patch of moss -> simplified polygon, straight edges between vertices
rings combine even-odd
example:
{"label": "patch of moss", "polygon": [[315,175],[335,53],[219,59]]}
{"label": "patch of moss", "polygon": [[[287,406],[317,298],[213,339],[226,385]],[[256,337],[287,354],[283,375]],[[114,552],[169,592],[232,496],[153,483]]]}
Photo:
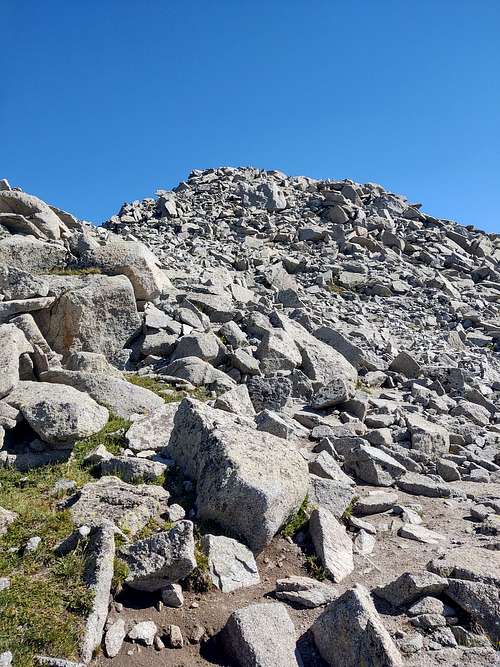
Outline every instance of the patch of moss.
{"label": "patch of moss", "polygon": [[298,532],[305,527],[309,520],[309,517],[312,510],[309,504],[308,497],[306,495],[300,507],[294,515],[292,515],[282,528],[280,533],[287,538],[292,538]]}
{"label": "patch of moss", "polygon": [[52,275],[67,276],[80,276],[101,274],[102,272],[100,268],[94,267],[81,268],[75,267],[63,267],[59,268],[55,268],[47,272]]}
{"label": "patch of moss", "polygon": [[207,555],[202,551],[201,547],[200,540],[196,538],[195,545],[195,557],[197,565],[193,571],[184,581],[184,589],[198,593],[203,593],[213,589],[213,583],[210,576],[209,569],[209,563]]}
{"label": "patch of moss", "polygon": [[203,401],[210,400],[211,396],[204,386],[198,387],[191,391],[177,391],[172,385],[150,377],[140,375],[136,373],[129,373],[124,376],[131,383],[149,390],[161,397],[166,403],[179,402],[186,396],[190,396],[198,400]]}

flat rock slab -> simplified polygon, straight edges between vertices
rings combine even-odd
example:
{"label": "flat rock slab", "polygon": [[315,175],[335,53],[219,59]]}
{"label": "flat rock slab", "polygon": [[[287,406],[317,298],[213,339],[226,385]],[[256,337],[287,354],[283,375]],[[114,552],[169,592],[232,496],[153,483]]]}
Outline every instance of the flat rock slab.
{"label": "flat rock slab", "polygon": [[446,537],[436,532],[419,525],[404,524],[398,531],[398,536],[408,539],[417,541],[426,544],[438,544],[443,541],[446,541]]}
{"label": "flat rock slab", "polygon": [[297,657],[296,648],[296,632],[292,621],[285,606],[280,603],[258,603],[233,612],[229,618],[222,632],[222,637],[225,650],[234,663],[240,667],[293,667],[301,664]]}
{"label": "flat rock slab", "polygon": [[392,509],[398,501],[398,494],[393,492],[375,491],[359,498],[358,499],[354,507],[354,514],[358,516],[367,516],[382,513]]}
{"label": "flat rock slab", "polygon": [[312,631],[316,645],[323,659],[332,667],[359,667],[363,665],[372,665],[378,667],[402,667],[403,661],[399,651],[384,626],[367,589],[358,583],[354,588],[350,589],[326,608],[312,626]]}
{"label": "flat rock slab", "polygon": [[207,534],[203,536],[201,546],[208,559],[208,566],[213,584],[223,592],[227,593],[237,589],[258,584],[260,579],[256,563],[253,554],[246,546],[231,538]]}
{"label": "flat rock slab", "polygon": [[337,598],[337,592],[333,586],[308,577],[298,576],[292,576],[287,578],[277,580],[276,585],[276,597],[281,600],[307,608],[315,608],[329,603]]}
{"label": "flat rock slab", "polygon": [[309,522],[309,529],[316,553],[325,568],[336,583],[340,582],[354,570],[353,551],[353,544],[344,526],[327,510],[320,508],[312,511]]}
{"label": "flat rock slab", "polygon": [[97,481],[85,484],[78,493],[78,499],[70,508],[74,523],[78,526],[85,525],[96,526],[111,521],[116,527],[133,535],[146,525],[149,519],[158,515],[166,510],[169,493],[161,487],[156,485],[134,485],[128,484],[115,477],[103,477]]}
{"label": "flat rock slab", "polygon": [[373,591],[376,596],[385,600],[395,607],[411,604],[420,597],[432,595],[438,595],[444,591],[448,584],[448,580],[430,572],[414,573],[406,572],[396,579],[384,585],[377,588]]}
{"label": "flat rock slab", "polygon": [[500,587],[500,552],[474,546],[468,545],[448,550],[444,555],[429,562],[427,566],[428,570],[444,577],[450,577],[456,579],[462,579],[492,584]]}

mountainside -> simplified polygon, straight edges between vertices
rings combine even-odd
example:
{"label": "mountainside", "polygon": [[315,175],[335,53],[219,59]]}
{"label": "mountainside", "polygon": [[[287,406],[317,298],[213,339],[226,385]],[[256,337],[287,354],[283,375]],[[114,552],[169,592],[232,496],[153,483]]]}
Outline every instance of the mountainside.
{"label": "mountainside", "polygon": [[500,462],[498,409],[500,393],[500,237],[423,213],[422,206],[372,183],[313,179],[251,168],[194,169],[173,191],[158,190],[155,197],[129,203],[99,228],[0,181],[0,488],[0,665],[65,664],[51,658],[118,667],[137,667],[157,660],[163,665],[321,666],[496,665],[500,635]]}

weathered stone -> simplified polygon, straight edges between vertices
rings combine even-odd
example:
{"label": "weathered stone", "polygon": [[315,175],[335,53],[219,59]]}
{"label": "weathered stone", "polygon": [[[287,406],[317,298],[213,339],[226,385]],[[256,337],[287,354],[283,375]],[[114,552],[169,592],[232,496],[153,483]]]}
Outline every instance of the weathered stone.
{"label": "weathered stone", "polygon": [[398,650],[384,626],[375,608],[368,591],[364,586],[358,584],[353,588],[348,590],[328,607],[312,626],[314,640],[323,659],[332,667],[360,667],[360,665],[372,665],[376,667],[402,667],[403,661]]}
{"label": "weathered stone", "polygon": [[0,324],[0,367],[2,370],[0,374],[0,399],[5,396],[19,383],[19,367],[21,355],[33,352],[33,348],[21,330],[13,324]]}
{"label": "weathered stone", "polygon": [[120,651],[127,632],[126,631],[124,619],[117,619],[107,628],[104,640],[104,647],[107,658],[111,658],[116,657]]}
{"label": "weathered stone", "polygon": [[237,610],[231,614],[222,633],[224,647],[229,657],[240,667],[246,667],[252,665],[260,667],[294,667],[300,664],[296,651],[296,635],[294,626],[285,606],[280,603],[259,603]]}
{"label": "weathered stone", "polygon": [[202,548],[208,559],[208,566],[213,584],[223,592],[227,593],[240,588],[254,585],[259,583],[260,579],[255,560],[251,551],[245,546],[233,539],[222,536],[216,536],[207,534],[202,537]]}
{"label": "weathered stone", "polygon": [[97,481],[85,484],[79,491],[76,502],[70,506],[71,515],[76,525],[83,525],[98,526],[110,521],[119,528],[133,535],[146,525],[149,519],[158,515],[166,509],[169,496],[168,492],[160,486],[154,485],[131,485],[124,482],[115,477],[103,477]]}
{"label": "weathered stone", "polygon": [[276,582],[276,597],[281,600],[307,608],[314,608],[325,605],[337,598],[337,593],[334,587],[330,585],[311,578],[300,576],[291,576],[285,579],[278,579]]}
{"label": "weathered stone", "polygon": [[441,456],[448,453],[450,444],[449,433],[445,428],[424,419],[417,414],[407,415],[406,421],[408,429],[410,433],[412,448],[420,451],[428,455]]}
{"label": "weathered stone", "polygon": [[309,529],[316,553],[325,568],[336,583],[340,582],[354,570],[352,542],[345,529],[328,510],[319,507],[310,514]]}
{"label": "weathered stone", "polygon": [[240,414],[252,418],[255,414],[255,410],[251,401],[246,385],[239,385],[220,395],[216,400],[214,406],[215,408],[236,414]]}
{"label": "weathered stone", "polygon": [[240,418],[220,410],[216,410],[191,399],[184,399],[175,417],[173,430],[167,452],[188,476],[196,480],[198,513],[200,518],[216,521],[234,536],[243,538],[253,550],[259,550],[268,543],[286,520],[300,505],[307,492],[307,465],[300,455],[286,447],[283,440],[266,433],[254,431]]}
{"label": "weathered stone", "polygon": [[121,554],[121,558],[127,563],[129,570],[126,582],[129,587],[142,591],[154,591],[163,589],[167,584],[175,582],[188,576],[196,567],[196,561],[194,551],[193,525],[191,521],[179,521],[168,531],[157,533],[150,537],[136,542],[127,547]]}
{"label": "weathered stone", "polygon": [[102,429],[108,421],[108,410],[94,401],[91,397],[71,387],[43,382],[20,382],[7,398],[8,403],[19,409],[30,426],[44,441],[57,446],[71,446],[78,440],[92,435]]}
{"label": "weathered stone", "polygon": [[448,580],[430,572],[414,573],[406,572],[396,579],[387,584],[374,589],[374,594],[388,602],[395,607],[407,605],[424,596],[433,595],[437,595],[444,591],[448,584]]}
{"label": "weathered stone", "polygon": [[366,445],[355,448],[347,452],[344,459],[344,467],[346,471],[353,474],[359,479],[367,483],[379,486],[391,486],[395,480],[402,476],[407,470],[397,460],[379,449]]}
{"label": "weathered stone", "polygon": [[135,420],[127,431],[126,436],[128,448],[137,453],[146,450],[159,450],[167,446],[174,424],[174,417],[179,405],[178,403],[165,403],[146,416]]}

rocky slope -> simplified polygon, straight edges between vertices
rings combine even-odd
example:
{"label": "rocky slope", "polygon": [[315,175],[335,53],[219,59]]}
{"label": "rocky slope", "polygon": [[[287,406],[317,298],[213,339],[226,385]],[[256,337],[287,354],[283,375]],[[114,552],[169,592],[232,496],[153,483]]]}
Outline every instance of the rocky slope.
{"label": "rocky slope", "polygon": [[500,638],[500,540],[499,359],[500,237],[424,214],[420,206],[375,184],[292,177],[251,168],[224,168],[193,172],[172,191],[159,190],[154,198],[129,203],[99,229],[0,181],[0,665],[81,664],[136,666],[149,664],[291,666],[495,665]]}

